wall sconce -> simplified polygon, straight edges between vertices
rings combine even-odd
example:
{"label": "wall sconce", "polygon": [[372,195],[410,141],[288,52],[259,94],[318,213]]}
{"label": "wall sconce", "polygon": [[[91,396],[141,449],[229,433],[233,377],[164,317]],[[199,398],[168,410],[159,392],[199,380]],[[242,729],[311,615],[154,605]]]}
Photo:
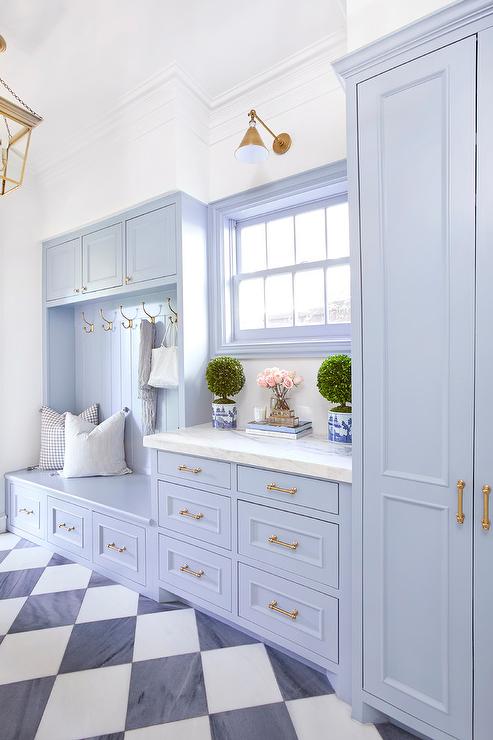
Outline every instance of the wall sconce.
{"label": "wall sconce", "polygon": [[277,154],[283,154],[287,152],[291,145],[291,138],[289,134],[283,133],[276,135],[257,114],[253,108],[249,113],[250,119],[249,127],[234,155],[239,161],[250,164],[257,164],[267,159],[269,152],[262,139],[256,127],[256,120],[270,133],[273,138],[273,151]]}

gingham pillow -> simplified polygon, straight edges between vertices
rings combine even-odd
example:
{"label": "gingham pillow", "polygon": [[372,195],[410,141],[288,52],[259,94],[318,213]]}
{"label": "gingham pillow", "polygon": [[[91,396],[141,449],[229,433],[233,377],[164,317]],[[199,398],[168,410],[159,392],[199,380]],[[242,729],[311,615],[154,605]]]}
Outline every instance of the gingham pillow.
{"label": "gingham pillow", "polygon": [[[61,414],[50,408],[45,406],[41,408],[41,442],[39,468],[43,470],[62,470],[64,465],[65,441],[65,418],[67,411]],[[99,421],[98,407],[97,404],[93,404],[81,413],[80,417],[86,421],[90,422],[97,425]]]}

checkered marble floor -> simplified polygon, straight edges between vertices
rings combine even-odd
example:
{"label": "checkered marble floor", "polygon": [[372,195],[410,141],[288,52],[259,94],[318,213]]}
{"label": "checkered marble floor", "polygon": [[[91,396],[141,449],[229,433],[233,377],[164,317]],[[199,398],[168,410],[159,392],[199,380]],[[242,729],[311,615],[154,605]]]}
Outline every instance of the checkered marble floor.
{"label": "checkered marble floor", "polygon": [[105,738],[111,740],[312,740],[319,737],[336,740],[402,740],[413,737],[390,725],[362,725],[350,719],[350,708],[338,699],[325,676],[248,636],[178,602],[161,605],[60,556],[9,533],[0,536],[0,740],[60,740]]}

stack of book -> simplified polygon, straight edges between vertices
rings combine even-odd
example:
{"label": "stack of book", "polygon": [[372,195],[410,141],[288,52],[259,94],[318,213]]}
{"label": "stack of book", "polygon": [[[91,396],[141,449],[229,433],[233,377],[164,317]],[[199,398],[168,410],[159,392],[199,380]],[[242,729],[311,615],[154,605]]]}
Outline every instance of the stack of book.
{"label": "stack of book", "polygon": [[268,422],[258,422],[252,421],[246,425],[246,433],[254,435],[274,437],[288,439],[298,439],[312,433],[312,421],[300,421],[297,427],[281,426],[269,424]]}

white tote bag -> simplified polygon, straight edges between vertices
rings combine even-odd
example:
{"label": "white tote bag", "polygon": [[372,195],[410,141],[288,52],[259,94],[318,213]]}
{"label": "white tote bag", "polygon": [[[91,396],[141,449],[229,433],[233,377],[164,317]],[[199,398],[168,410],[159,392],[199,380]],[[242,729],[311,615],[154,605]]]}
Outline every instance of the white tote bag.
{"label": "white tote bag", "polygon": [[178,350],[176,344],[176,334],[177,336],[176,324],[170,321],[166,330],[161,346],[152,350],[151,370],[148,385],[157,388],[171,389],[177,387],[179,379],[178,372]]}

